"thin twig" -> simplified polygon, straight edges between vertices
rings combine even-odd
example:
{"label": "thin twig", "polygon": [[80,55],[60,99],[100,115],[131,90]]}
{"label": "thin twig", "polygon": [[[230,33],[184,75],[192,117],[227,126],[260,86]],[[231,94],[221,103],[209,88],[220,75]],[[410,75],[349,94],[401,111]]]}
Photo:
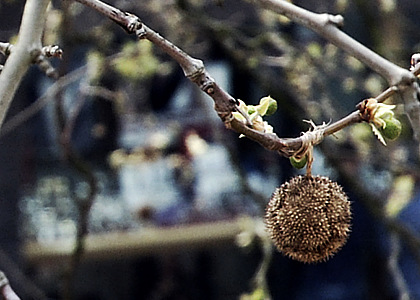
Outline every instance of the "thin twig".
{"label": "thin twig", "polygon": [[70,84],[80,79],[86,72],[87,66],[85,65],[60,78],[53,83],[43,95],[37,99],[29,106],[22,111],[18,113],[7,121],[3,125],[0,132],[0,139],[10,133],[23,123],[27,121],[37,113],[44,107],[49,103],[54,100],[58,93],[68,86]]}
{"label": "thin twig", "polygon": [[265,295],[269,295],[269,290],[267,282],[267,273],[269,269],[273,254],[273,245],[271,241],[265,236],[264,237],[260,237],[261,246],[262,250],[262,258],[259,266],[254,276],[253,281],[255,288],[259,288],[263,290]]}
{"label": "thin twig", "polygon": [[85,248],[85,239],[88,233],[88,229],[89,213],[96,195],[98,187],[97,184],[97,180],[91,168],[88,164],[74,149],[71,142],[72,129],[73,125],[67,126],[68,122],[64,116],[64,112],[62,99],[56,102],[56,109],[60,131],[59,138],[60,142],[65,154],[65,157],[70,166],[80,173],[88,185],[88,191],[86,195],[75,195],[75,203],[77,207],[79,215],[79,219],[77,224],[76,243],[66,274],[66,278],[63,290],[63,297],[65,300],[69,300],[73,299],[73,287],[76,275],[77,268],[79,267]]}
{"label": "thin twig", "polygon": [[[16,128],[31,118],[49,103],[55,99],[59,93],[69,85],[84,76],[89,66],[85,65],[61,77],[52,84],[42,96],[37,99],[30,105],[5,122],[2,127],[0,133],[0,139],[10,133]],[[108,93],[101,89],[92,91],[91,87],[82,86],[80,89],[83,94],[87,94],[99,96],[110,99],[113,94],[115,99],[115,92],[110,91]],[[108,62],[119,56],[119,54],[115,54],[107,57],[103,61]]]}
{"label": "thin twig", "polygon": [[390,242],[391,252],[388,259],[388,266],[390,273],[392,276],[396,285],[399,295],[398,300],[410,300],[410,295],[408,287],[402,272],[399,266],[399,261],[401,246],[400,240],[398,236],[395,232],[391,232],[390,238]]}

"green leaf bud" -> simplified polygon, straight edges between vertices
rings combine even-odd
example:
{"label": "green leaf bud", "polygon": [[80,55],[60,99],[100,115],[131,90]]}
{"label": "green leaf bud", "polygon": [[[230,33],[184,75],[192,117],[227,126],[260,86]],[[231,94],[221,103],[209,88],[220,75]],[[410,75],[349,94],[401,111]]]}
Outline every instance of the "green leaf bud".
{"label": "green leaf bud", "polygon": [[248,114],[251,115],[257,111],[256,106],[252,105],[247,105],[248,110]]}
{"label": "green leaf bud", "polygon": [[390,118],[392,119],[385,119],[385,125],[383,128],[379,129],[383,136],[390,140],[395,140],[400,135],[402,130],[402,126],[399,120],[395,118]]}
{"label": "green leaf bud", "polygon": [[299,160],[298,159],[294,157],[290,157],[290,161],[293,167],[297,169],[301,169],[306,166],[307,160],[307,156],[305,155],[304,157]]}
{"label": "green leaf bud", "polygon": [[278,107],[277,102],[277,101],[269,96],[261,98],[259,106],[257,108],[261,116],[266,115],[273,115],[276,111]]}
{"label": "green leaf bud", "polygon": [[278,105],[276,100],[272,99],[272,102],[271,100],[268,108],[266,114],[267,115],[269,116],[274,114],[277,110],[278,109]]}

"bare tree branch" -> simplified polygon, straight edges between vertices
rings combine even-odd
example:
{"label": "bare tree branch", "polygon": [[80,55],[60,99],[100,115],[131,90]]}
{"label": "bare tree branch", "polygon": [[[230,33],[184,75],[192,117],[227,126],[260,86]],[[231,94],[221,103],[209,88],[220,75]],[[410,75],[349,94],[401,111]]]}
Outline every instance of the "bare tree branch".
{"label": "bare tree branch", "polygon": [[297,6],[287,1],[279,0],[255,0],[253,1],[270,10],[286,16],[292,20],[314,31],[341,49],[345,51],[367,65],[379,74],[385,77],[390,85],[398,85],[405,82],[411,82],[415,79],[410,72],[394,64],[355,40],[339,29],[344,23],[344,18],[340,15],[320,14],[312,12]]}
{"label": "bare tree branch", "polygon": [[[260,132],[251,128],[246,124],[232,117],[232,113],[238,109],[236,100],[222,89],[218,85],[196,59],[190,58],[187,54],[171,43],[163,38],[140,21],[140,19],[130,14],[124,13],[107,5],[102,6],[98,0],[75,0],[94,8],[100,5],[100,11],[124,28],[127,32],[135,33],[141,38],[145,38],[151,41],[180,64],[188,78],[213,99],[217,113],[227,127],[236,131],[259,143],[267,149],[276,151],[285,156],[291,156],[304,146],[304,141],[302,137],[292,138],[280,138],[274,134]],[[416,89],[415,75],[419,73],[419,66],[414,67],[411,72],[401,68],[381,57],[340,31],[336,26],[341,25],[342,19],[324,14],[320,15],[309,12],[284,1],[271,1],[259,1],[267,7],[284,14],[304,25],[315,27],[317,32],[359,59],[384,76],[390,82],[390,87],[376,97],[377,102],[382,102],[397,92],[409,93]],[[358,109],[336,122],[322,127],[324,136],[332,134],[352,124],[366,120]],[[410,246],[414,254],[418,249],[417,237],[406,229],[401,224],[384,219],[384,216],[373,208],[372,212],[389,226],[401,231],[401,236]],[[415,109],[419,107],[418,102],[412,95],[408,101],[416,101],[413,105]],[[192,66],[185,71],[185,64],[190,62]],[[413,130],[419,130],[420,126],[415,127],[413,122]]]}
{"label": "bare tree branch", "polygon": [[[232,113],[239,110],[238,101],[220,87],[206,70],[202,61],[192,57],[141,22],[140,18],[130,13],[123,12],[98,0],[75,0],[92,8],[108,17],[122,27],[129,33],[134,33],[141,39],[148,39],[170,56],[181,66],[185,75],[203,91],[213,99],[216,111],[226,127],[236,131],[259,143],[268,150],[277,151],[282,155],[289,157],[302,150],[308,143],[316,144],[320,142],[313,139],[316,135],[305,135],[306,138],[311,137],[310,141],[305,141],[303,137],[291,138],[280,138],[275,134],[258,131],[248,126],[250,122],[245,123],[234,118]],[[332,16],[325,14],[316,14],[295,6],[284,1],[261,1],[265,6],[278,12],[294,18],[304,25],[314,27],[319,34],[324,35],[329,39],[379,72],[383,73],[392,85],[389,92],[385,92],[380,95],[382,101],[391,95],[397,90],[403,89],[407,90],[411,87],[415,77],[412,72],[401,68],[386,60],[348,36],[336,27],[342,23],[342,17]],[[334,123],[322,127],[322,136],[330,135],[350,125],[364,120],[359,113],[356,111]]]}
{"label": "bare tree branch", "polygon": [[[63,76],[62,76],[53,83],[42,96],[37,99],[30,105],[5,122],[1,128],[0,133],[0,139],[10,133],[23,123],[27,121],[36,114],[56,97],[63,90],[69,85],[83,77],[86,73],[88,66],[84,65],[77,69]],[[115,99],[116,95],[116,92],[112,92],[102,88],[83,85],[79,88],[84,95],[99,96],[109,99]],[[120,55],[116,54],[105,58],[105,62],[111,61]]]}
{"label": "bare tree branch", "polygon": [[415,77],[412,72],[398,66],[384,58],[352,38],[338,28],[343,25],[344,21],[343,17],[339,15],[319,14],[311,12],[286,1],[280,0],[254,0],[253,2],[259,3],[262,7],[286,16],[292,20],[314,31],[338,47],[367,65],[376,72],[385,78],[393,90],[397,86],[405,106],[405,111],[409,119],[414,132],[415,139],[419,141],[420,137],[420,104],[418,96],[419,92],[418,84],[415,81]]}

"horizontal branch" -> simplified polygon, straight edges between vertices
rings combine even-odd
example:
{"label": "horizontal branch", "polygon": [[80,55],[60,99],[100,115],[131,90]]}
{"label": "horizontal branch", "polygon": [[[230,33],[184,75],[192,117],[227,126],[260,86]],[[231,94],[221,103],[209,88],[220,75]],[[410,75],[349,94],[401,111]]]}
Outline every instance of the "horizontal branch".
{"label": "horizontal branch", "polygon": [[[75,0],[92,8],[105,15],[122,27],[128,32],[136,34],[140,39],[148,39],[177,62],[183,70],[185,75],[203,91],[213,99],[216,111],[226,127],[235,131],[259,143],[268,150],[275,151],[287,157],[293,156],[297,152],[303,149],[305,141],[303,136],[292,138],[280,138],[275,134],[258,131],[250,127],[250,123],[240,121],[234,118],[232,113],[238,111],[243,114],[239,109],[238,101],[220,87],[206,70],[202,61],[191,57],[181,49],[141,22],[140,18],[130,13],[123,12],[98,0]],[[413,83],[414,73],[403,69],[386,60],[341,32],[337,27],[342,22],[342,18],[325,14],[317,14],[310,12],[284,1],[269,0],[265,1],[259,1],[270,8],[275,8],[279,12],[291,17],[305,25],[313,27],[343,47],[352,49],[361,60],[374,67],[380,72],[387,74],[391,82],[398,82],[398,85],[392,86],[378,96],[378,103],[383,101],[404,87],[403,83],[407,84],[404,78],[410,78],[409,82]],[[334,133],[352,124],[364,121],[357,109],[347,116],[334,123],[323,125],[321,138]],[[319,143],[320,140],[308,142]]]}

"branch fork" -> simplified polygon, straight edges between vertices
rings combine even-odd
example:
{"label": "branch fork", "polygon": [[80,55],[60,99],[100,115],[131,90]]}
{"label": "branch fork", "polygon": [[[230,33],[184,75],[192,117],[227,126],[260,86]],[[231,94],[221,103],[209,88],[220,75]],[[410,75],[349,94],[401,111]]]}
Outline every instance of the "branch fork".
{"label": "branch fork", "polygon": [[50,46],[46,46],[40,49],[37,48],[31,51],[32,63],[37,64],[39,67],[48,77],[56,79],[58,78],[58,73],[47,58],[54,57],[61,58],[63,53],[62,49],[61,49],[56,45],[52,45]]}

